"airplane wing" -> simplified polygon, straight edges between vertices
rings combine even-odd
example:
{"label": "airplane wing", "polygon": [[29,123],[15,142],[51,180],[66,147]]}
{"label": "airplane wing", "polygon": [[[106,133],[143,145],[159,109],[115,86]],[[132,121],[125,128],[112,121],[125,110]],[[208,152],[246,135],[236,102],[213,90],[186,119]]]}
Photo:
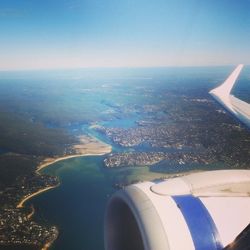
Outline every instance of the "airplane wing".
{"label": "airplane wing", "polygon": [[236,67],[236,68],[227,79],[225,82],[218,87],[214,89],[209,92],[223,107],[243,123],[248,127],[250,127],[250,104],[241,100],[230,94],[243,67],[242,63]]}
{"label": "airplane wing", "polygon": [[231,103],[234,110],[239,114],[241,114],[248,118],[250,117],[250,104],[239,99],[232,95],[231,94],[230,99]]}

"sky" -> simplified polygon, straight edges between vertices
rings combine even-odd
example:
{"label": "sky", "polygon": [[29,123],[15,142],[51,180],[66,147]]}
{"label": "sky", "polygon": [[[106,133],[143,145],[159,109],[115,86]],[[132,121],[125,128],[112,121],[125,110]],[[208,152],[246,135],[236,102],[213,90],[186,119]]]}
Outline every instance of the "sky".
{"label": "sky", "polygon": [[0,70],[67,68],[96,67],[146,67],[169,66],[189,66],[232,65],[240,63],[250,64],[250,0],[0,0]]}

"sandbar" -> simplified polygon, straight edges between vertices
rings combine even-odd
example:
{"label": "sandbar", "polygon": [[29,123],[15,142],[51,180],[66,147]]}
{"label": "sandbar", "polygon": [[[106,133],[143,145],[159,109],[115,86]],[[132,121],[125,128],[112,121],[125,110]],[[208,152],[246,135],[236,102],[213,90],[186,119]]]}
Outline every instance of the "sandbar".
{"label": "sandbar", "polygon": [[76,154],[62,156],[58,157],[52,157],[44,159],[41,163],[37,168],[36,172],[39,173],[42,168],[48,167],[48,166],[57,162],[72,158],[87,156],[94,156],[103,155],[111,152],[113,147],[93,137],[91,137],[87,135],[80,135],[82,136],[78,136],[79,144],[76,144],[72,146],[72,148],[75,153]]}

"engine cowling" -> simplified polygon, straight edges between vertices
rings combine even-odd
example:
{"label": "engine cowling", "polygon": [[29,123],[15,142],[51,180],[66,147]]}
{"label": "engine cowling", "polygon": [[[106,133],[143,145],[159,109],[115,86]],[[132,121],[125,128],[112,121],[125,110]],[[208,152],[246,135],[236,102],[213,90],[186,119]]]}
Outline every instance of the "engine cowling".
{"label": "engine cowling", "polygon": [[229,245],[250,222],[250,170],[220,170],[196,173],[180,177],[168,179],[158,182],[145,182],[129,186],[115,193],[108,202],[105,218],[105,230],[104,234],[106,250],[195,250],[219,250]]}

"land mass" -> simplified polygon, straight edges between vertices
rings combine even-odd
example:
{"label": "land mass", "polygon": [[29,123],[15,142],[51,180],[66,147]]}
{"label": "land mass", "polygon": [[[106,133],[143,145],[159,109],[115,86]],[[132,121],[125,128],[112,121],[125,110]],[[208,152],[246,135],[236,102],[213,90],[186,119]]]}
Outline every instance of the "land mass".
{"label": "land mass", "polygon": [[[164,160],[169,160],[177,164],[188,163],[198,163],[201,165],[206,164],[221,163],[228,168],[249,168],[250,164],[249,152],[250,144],[250,134],[242,125],[234,121],[231,116],[209,98],[194,98],[185,96],[176,100],[172,110],[170,104],[162,108],[162,110],[167,109],[166,113],[157,114],[158,105],[153,105],[140,108],[140,112],[148,115],[143,119],[136,121],[136,126],[126,128],[118,127],[107,127],[100,125],[96,125],[92,128],[107,137],[116,145],[128,151],[132,149],[136,153],[120,153],[106,158],[105,165],[108,167],[147,165],[152,165]],[[166,169],[169,167],[165,163]]]}
{"label": "land mass", "polygon": [[175,166],[193,163],[200,164],[207,164],[211,163],[213,159],[208,157],[207,155],[201,156],[200,154],[179,152],[172,153],[162,152],[131,152],[127,153],[121,153],[109,154],[104,160],[104,162],[105,166],[110,168],[117,167],[127,167],[150,166],[159,163],[163,161],[172,161]]}

